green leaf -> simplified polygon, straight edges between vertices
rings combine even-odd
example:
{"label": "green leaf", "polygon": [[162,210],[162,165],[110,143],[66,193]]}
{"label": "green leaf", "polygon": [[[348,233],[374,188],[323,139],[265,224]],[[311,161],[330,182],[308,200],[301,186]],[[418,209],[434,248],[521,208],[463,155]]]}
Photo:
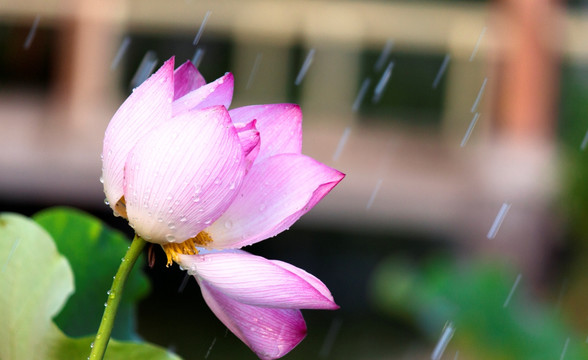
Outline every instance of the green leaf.
{"label": "green leaf", "polygon": [[[74,339],[66,337],[50,319],[58,312],[74,289],[73,273],[65,257],[58,253],[56,246],[48,233],[35,222],[21,215],[4,213],[0,215],[0,360],[46,360],[85,359],[89,354],[93,337]],[[160,360],[179,360],[179,357],[153,345],[134,343],[124,343],[111,340],[104,359],[111,360],[135,359]],[[84,312],[78,314],[83,318]]]}
{"label": "green leaf", "polygon": [[[108,345],[106,353],[104,357],[105,360],[127,360],[131,359],[144,360],[182,360],[178,356],[161,348],[153,345],[142,343],[121,342],[111,339]],[[94,337],[88,337],[77,339],[68,338],[54,326],[57,333],[61,334],[51,347],[50,360],[67,359],[85,359],[89,354]]]}
{"label": "green leaf", "polygon": [[59,254],[50,236],[39,226],[25,217],[14,214],[0,214],[0,359],[6,360],[15,359],[46,359],[46,347],[47,335],[52,328],[51,319],[61,308],[74,289],[72,272],[66,258]]}
{"label": "green leaf", "polygon": [[[96,333],[104,310],[103,304],[107,299],[107,292],[110,288],[112,280],[130,243],[123,234],[106,226],[102,221],[84,212],[70,208],[57,207],[45,210],[33,216],[34,220],[47,230],[54,240],[60,253],[66,256],[74,272],[76,292],[69,300],[63,309],[55,319],[56,323],[67,335],[77,337]],[[112,337],[123,340],[133,340],[138,338],[134,331],[135,327],[134,306],[149,290],[149,283],[141,271],[143,262],[140,258],[128,279],[114,325]]]}

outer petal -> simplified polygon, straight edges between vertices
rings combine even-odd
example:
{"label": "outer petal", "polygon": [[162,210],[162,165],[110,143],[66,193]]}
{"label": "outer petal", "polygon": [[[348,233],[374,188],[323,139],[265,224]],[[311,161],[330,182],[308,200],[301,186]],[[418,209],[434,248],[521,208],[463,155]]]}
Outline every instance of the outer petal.
{"label": "outer petal", "polygon": [[225,213],[206,230],[214,240],[210,247],[217,249],[237,248],[254,243],[275,235],[285,230],[323,198],[345,175],[320,163],[309,157],[297,154],[281,154],[267,159],[254,165],[247,174],[238,196]]}
{"label": "outer petal", "polygon": [[174,100],[175,100],[200,87],[205,85],[206,81],[196,68],[191,61],[187,61],[179,67],[174,71]]}
{"label": "outer petal", "polygon": [[222,105],[228,109],[231,103],[233,94],[234,80],[232,73],[227,73],[222,77],[189,93],[173,102],[173,114],[174,116],[188,110],[201,109],[212,106]]}
{"label": "outer petal", "polygon": [[261,147],[257,162],[274,155],[284,153],[301,153],[302,137],[302,113],[299,106],[295,104],[274,104],[270,105],[260,105],[248,106],[234,109],[229,112],[235,124],[247,122],[256,119],[257,121],[256,126],[261,135]]}
{"label": "outer petal", "polygon": [[246,159],[247,165],[247,171],[252,166],[259,152],[260,148],[260,136],[259,131],[255,128],[256,120],[252,120],[251,122],[244,124],[236,124],[235,127],[238,133],[239,138],[244,151],[244,155]]}
{"label": "outer petal", "polygon": [[123,187],[124,165],[130,151],[139,139],[156,127],[171,117],[172,109],[171,103],[173,96],[173,78],[174,58],[172,57],[154,74],[139,86],[133,92],[120,107],[111,120],[106,130],[103,146],[103,171],[104,191],[112,209],[123,195]]}
{"label": "outer petal", "polygon": [[125,196],[129,223],[134,227],[136,232],[147,240],[158,243],[181,242],[196,235],[216,219],[226,210],[237,194],[242,182],[245,170],[242,147],[225,107],[219,106],[203,110],[189,111],[163,124],[141,139],[130,153],[125,170]]}
{"label": "outer petal", "polygon": [[282,357],[294,348],[306,335],[306,325],[300,311],[295,309],[280,309],[259,307],[243,304],[225,295],[205,282],[197,278],[205,301],[221,322],[258,355],[262,359],[276,359]]}
{"label": "outer petal", "polygon": [[275,308],[338,309],[328,289],[320,280],[308,273],[291,265],[281,262],[270,261],[262,257],[253,255],[239,250],[219,252],[202,255],[181,256],[180,263],[190,274],[198,277],[212,287],[238,302],[250,305]]}

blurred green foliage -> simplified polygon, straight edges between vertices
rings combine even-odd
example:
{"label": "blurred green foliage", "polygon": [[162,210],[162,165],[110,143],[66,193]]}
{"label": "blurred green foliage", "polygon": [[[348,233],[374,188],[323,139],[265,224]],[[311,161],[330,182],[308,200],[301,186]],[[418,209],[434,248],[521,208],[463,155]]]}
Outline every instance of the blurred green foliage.
{"label": "blurred green foliage", "polygon": [[544,305],[527,295],[525,288],[525,277],[521,280],[510,297],[517,274],[497,263],[471,263],[455,264],[448,260],[437,260],[428,262],[421,268],[416,268],[401,258],[390,258],[380,264],[374,274],[372,285],[372,298],[378,309],[396,318],[402,318],[422,331],[430,341],[432,352],[435,343],[440,337],[445,324],[452,321],[456,330],[449,346],[454,351],[459,350],[460,358],[491,359],[559,359],[565,348],[565,359],[588,359],[588,349],[581,338],[558,315],[554,305]]}

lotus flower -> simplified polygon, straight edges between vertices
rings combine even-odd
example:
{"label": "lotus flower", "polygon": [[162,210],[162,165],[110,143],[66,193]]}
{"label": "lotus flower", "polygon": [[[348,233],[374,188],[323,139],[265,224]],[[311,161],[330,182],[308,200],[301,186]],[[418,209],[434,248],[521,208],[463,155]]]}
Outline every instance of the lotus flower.
{"label": "lotus flower", "polygon": [[271,237],[285,230],[317,203],[345,176],[341,173],[301,154],[301,111],[297,105],[283,104],[246,106],[228,111],[233,91],[233,76],[229,73],[208,85],[194,66],[188,61],[175,70],[173,57],[133,92],[117,111],[107,128],[104,140],[102,178],[107,201],[115,213],[128,219],[138,236],[150,242],[160,244],[166,253],[169,266],[174,260],[196,277],[207,303],[220,320],[261,358],[271,359],[283,356],[301,341],[307,331],[299,308],[338,309],[327,287],[315,277],[289,264],[252,255],[237,249]]}

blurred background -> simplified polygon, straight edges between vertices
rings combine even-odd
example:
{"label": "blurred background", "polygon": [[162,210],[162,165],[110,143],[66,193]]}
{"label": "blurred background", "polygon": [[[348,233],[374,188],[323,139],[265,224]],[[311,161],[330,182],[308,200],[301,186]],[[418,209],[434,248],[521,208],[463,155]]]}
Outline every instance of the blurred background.
{"label": "blurred background", "polygon": [[[102,137],[110,118],[135,86],[174,54],[178,65],[191,59],[209,82],[229,71],[235,74],[235,92],[232,108],[255,103],[299,102],[304,114],[304,153],[347,174],[345,180],[315,208],[287,232],[249,248],[251,252],[292,263],[316,275],[328,285],[342,309],[334,312],[305,311],[309,332],[306,340],[285,358],[374,359],[570,359],[587,357],[588,345],[588,190],[588,155],[588,1],[507,0],[487,1],[274,1],[1,0],[0,13],[0,210],[32,214],[51,205],[70,205],[92,213],[131,236],[127,223],[111,215],[100,184]],[[137,331],[142,338],[171,349],[187,359],[256,358],[207,309],[193,280],[184,285],[184,274],[178,268],[165,268],[160,253],[155,268],[146,268],[153,288],[138,306]]]}

